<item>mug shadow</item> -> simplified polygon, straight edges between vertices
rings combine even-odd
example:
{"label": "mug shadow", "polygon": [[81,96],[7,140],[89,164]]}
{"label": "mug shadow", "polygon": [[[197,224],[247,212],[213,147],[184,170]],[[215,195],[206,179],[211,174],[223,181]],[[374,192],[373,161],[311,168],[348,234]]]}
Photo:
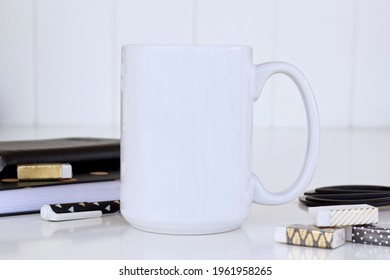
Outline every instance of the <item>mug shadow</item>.
{"label": "mug shadow", "polygon": [[121,241],[121,259],[135,259],[139,260],[152,259],[175,259],[179,260],[198,259],[238,259],[245,258],[251,250],[251,242],[245,231],[241,228],[228,232],[224,233],[204,235],[172,235],[151,233],[142,231],[131,227],[122,234]]}

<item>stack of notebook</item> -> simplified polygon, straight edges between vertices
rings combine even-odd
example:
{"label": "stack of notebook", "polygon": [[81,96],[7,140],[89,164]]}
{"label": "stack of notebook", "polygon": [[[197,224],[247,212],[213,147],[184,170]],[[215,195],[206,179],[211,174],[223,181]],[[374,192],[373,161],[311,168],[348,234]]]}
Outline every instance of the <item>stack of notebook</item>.
{"label": "stack of notebook", "polygon": [[0,216],[33,213],[38,213],[41,207],[46,204],[69,203],[83,201],[103,201],[119,199],[120,157],[120,141],[116,139],[86,138],[64,138],[60,139],[17,141],[0,142]]}

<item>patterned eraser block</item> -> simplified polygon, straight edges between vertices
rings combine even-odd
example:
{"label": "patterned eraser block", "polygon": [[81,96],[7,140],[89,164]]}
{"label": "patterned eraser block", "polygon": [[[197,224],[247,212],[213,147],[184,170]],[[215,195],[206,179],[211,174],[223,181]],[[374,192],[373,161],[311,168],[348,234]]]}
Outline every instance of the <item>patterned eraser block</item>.
{"label": "patterned eraser block", "polygon": [[274,240],[278,242],[301,246],[322,248],[331,249],[339,247],[345,243],[345,232],[344,228],[320,228],[310,225],[295,224],[285,227],[279,227],[275,228],[274,235]]}
{"label": "patterned eraser block", "polygon": [[378,221],[378,208],[365,204],[360,204],[358,205],[349,205],[331,206],[311,207],[310,206],[308,210],[310,219],[310,223],[319,227],[331,227],[353,225],[359,225],[377,223]]}
{"label": "patterned eraser block", "polygon": [[390,224],[383,224],[375,224],[359,226],[353,226],[346,229],[346,231],[350,231],[350,235],[352,243],[357,243],[374,245],[385,246],[390,246]]}

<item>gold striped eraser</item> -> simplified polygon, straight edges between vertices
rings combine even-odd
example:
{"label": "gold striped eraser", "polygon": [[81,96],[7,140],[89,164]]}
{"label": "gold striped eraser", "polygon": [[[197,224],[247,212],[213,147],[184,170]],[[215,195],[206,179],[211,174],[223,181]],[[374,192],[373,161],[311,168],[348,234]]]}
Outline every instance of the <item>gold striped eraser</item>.
{"label": "gold striped eraser", "polygon": [[365,204],[358,204],[356,205],[349,205],[329,206],[313,207],[309,207],[308,211],[310,219],[310,223],[319,227],[332,227],[341,226],[356,225],[378,223],[378,208]]}
{"label": "gold striped eraser", "polygon": [[21,164],[17,165],[17,173],[18,179],[22,181],[35,180],[50,180],[67,179],[72,178],[72,168],[70,164],[50,163],[41,163],[39,164]]}
{"label": "gold striped eraser", "polygon": [[331,249],[339,247],[345,243],[345,232],[344,228],[319,228],[312,225],[295,224],[285,227],[276,227],[274,233],[274,240],[277,242],[300,246],[322,248]]}

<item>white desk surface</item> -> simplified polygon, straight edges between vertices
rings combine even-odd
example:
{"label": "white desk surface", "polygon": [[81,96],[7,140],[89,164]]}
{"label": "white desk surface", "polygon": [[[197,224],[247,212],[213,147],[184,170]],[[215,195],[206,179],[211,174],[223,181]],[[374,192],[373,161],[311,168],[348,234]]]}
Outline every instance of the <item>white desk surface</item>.
{"label": "white desk surface", "polygon": [[[281,244],[273,242],[273,231],[275,226],[297,223],[306,223],[308,219],[306,209],[296,201],[280,206],[269,206],[253,205],[252,212],[249,218],[240,229],[226,233],[200,236],[184,236],[162,235],[142,232],[133,228],[118,214],[95,219],[61,222],[49,222],[42,220],[38,214],[0,217],[0,259],[283,259],[313,259],[317,260],[334,259],[390,259],[390,247],[386,247],[348,243],[334,250],[310,248]],[[341,184],[367,184],[390,185],[390,130],[381,130],[323,130],[320,157],[315,175],[308,189],[321,186]],[[295,178],[304,156],[305,139],[306,135],[304,129],[255,129],[253,144],[254,148],[253,169],[272,190],[280,190]],[[119,129],[92,129],[88,130],[72,128],[63,129],[57,128],[4,128],[0,129],[0,141],[77,136],[119,137]],[[382,209],[380,213],[380,222],[390,222],[390,210]]]}

